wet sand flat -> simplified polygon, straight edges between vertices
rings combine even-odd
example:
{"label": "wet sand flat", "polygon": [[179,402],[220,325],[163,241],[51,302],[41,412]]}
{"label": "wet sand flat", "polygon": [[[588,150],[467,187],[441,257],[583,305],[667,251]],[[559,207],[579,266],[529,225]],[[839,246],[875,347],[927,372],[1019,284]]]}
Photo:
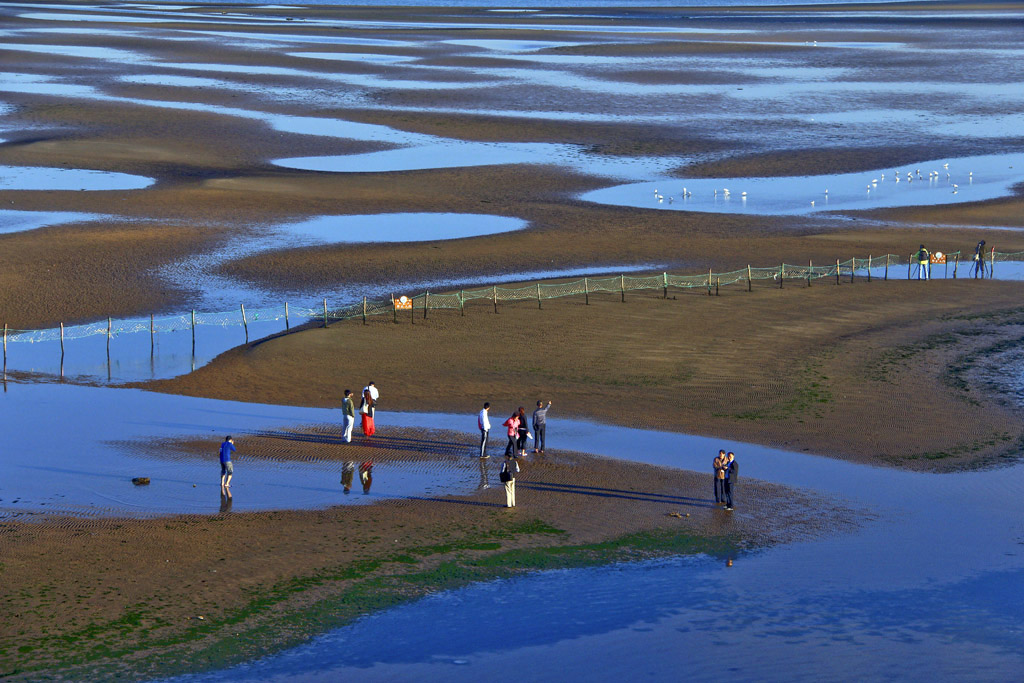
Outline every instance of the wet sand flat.
{"label": "wet sand flat", "polygon": [[[342,505],[319,511],[170,516],[151,520],[59,517],[5,523],[0,528],[4,575],[0,598],[15,619],[3,627],[2,672],[12,680],[31,680],[50,669],[74,679],[127,675],[134,678],[230,664],[301,641],[321,629],[339,625],[382,605],[487,577],[486,562],[494,562],[492,576],[513,575],[536,567],[529,557],[551,551],[553,568],[575,555],[594,555],[590,561],[652,557],[668,552],[711,552],[724,558],[768,544],[833,533],[864,521],[864,513],[783,487],[745,480],[745,506],[730,514],[713,506],[710,495],[711,476],[559,451],[523,459],[514,511],[504,508],[504,492],[497,480],[497,458],[490,462],[492,485],[472,495],[385,501],[371,506]],[[263,457],[376,459],[374,487],[387,488],[388,456],[410,457],[363,443],[360,435],[348,447],[335,443],[325,425],[323,442],[302,442],[255,436],[239,441],[239,447]],[[154,458],[167,448],[211,450],[216,441],[199,440],[156,447]],[[236,458],[235,497],[245,496],[245,461]],[[414,453],[426,471],[440,471],[445,462]],[[423,434],[385,429],[382,439],[421,438]],[[464,567],[448,576],[435,574],[439,566]],[[56,608],[62,616],[58,625],[50,618]],[[363,496],[358,481],[351,496]],[[608,542],[628,538],[621,548]],[[367,601],[367,588],[379,597]]]}

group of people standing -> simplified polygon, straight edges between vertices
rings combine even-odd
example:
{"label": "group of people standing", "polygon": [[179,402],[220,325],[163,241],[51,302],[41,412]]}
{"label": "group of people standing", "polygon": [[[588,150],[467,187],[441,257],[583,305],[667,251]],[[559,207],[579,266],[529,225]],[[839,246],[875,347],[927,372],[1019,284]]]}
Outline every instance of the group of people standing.
{"label": "group of people standing", "polygon": [[[379,391],[371,380],[362,390],[359,409],[362,430],[365,436],[372,436],[375,432],[375,425],[374,420],[376,405],[379,398]],[[344,418],[343,438],[346,443],[350,443],[355,422],[356,409],[351,390],[345,389],[342,405]]]}
{"label": "group of people standing", "polygon": [[733,495],[738,479],[738,465],[733,452],[720,451],[713,461],[715,503],[719,505],[725,504],[725,510],[733,511]]}
{"label": "group of people standing", "polygon": [[[507,428],[508,439],[505,452],[505,459],[499,477],[504,485],[506,494],[506,507],[511,508],[516,506],[515,495],[515,476],[521,469],[517,458],[526,456],[527,439],[535,439],[533,454],[543,454],[546,443],[546,415],[553,402],[538,400],[532,415],[533,434],[530,431],[529,422],[523,406],[518,407],[502,425]],[[487,448],[491,426],[489,417],[490,403],[486,401],[478,415],[478,428],[481,434],[479,456],[482,460],[488,458]]]}

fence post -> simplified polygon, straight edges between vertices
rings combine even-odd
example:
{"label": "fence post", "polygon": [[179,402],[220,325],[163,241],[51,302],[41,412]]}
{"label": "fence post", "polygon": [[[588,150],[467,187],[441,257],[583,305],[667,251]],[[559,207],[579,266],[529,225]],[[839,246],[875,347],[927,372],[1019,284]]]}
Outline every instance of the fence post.
{"label": "fence post", "polygon": [[709,271],[707,283],[707,293],[710,297],[712,293],[711,289],[712,287],[712,269],[709,267]]}
{"label": "fence post", "polygon": [[624,274],[620,274],[620,287],[621,301],[623,302],[625,301]]}
{"label": "fence post", "polygon": [[192,309],[191,314],[191,323],[192,345],[192,354],[194,358],[195,352],[195,339],[196,337],[195,332],[196,326],[195,315],[195,311],[196,310]]}
{"label": "fence post", "polygon": [[4,367],[6,370],[7,352],[8,325],[6,322],[4,325],[3,340],[3,357]]}
{"label": "fence post", "polygon": [[588,278],[586,277],[584,278],[585,300],[585,304],[589,306],[589,293]]}
{"label": "fence post", "polygon": [[885,269],[884,276],[884,280],[887,281],[888,277],[889,262],[890,258],[888,252],[886,255]]}
{"label": "fence post", "polygon": [[752,292],[752,284],[751,267],[748,263],[747,270],[748,292]]}
{"label": "fence post", "polygon": [[869,253],[867,272],[867,282],[870,283],[871,281],[871,273],[872,257]]}
{"label": "fence post", "polygon": [[61,355],[63,359],[64,353],[64,325],[62,321],[60,324],[60,337]]}
{"label": "fence post", "polygon": [[459,298],[460,306],[460,313],[463,317],[465,315],[464,302],[464,290],[460,290]]}
{"label": "fence post", "polygon": [[851,278],[850,282],[852,283],[854,282],[856,263],[856,257],[855,257],[851,259]]}
{"label": "fence post", "polygon": [[953,275],[953,279],[957,279],[957,273],[959,256],[959,252],[957,252],[955,256],[954,268]]}
{"label": "fence post", "polygon": [[155,333],[154,314],[151,313],[151,322],[150,326],[151,338],[151,356],[155,353]]}
{"label": "fence post", "polygon": [[495,314],[499,313],[498,312],[497,302],[496,285],[492,286],[492,293],[493,305]]}
{"label": "fence post", "polygon": [[415,296],[410,297],[410,316],[411,324],[415,325]]}
{"label": "fence post", "polygon": [[994,278],[994,270],[995,254],[995,250],[994,245],[991,249],[990,264],[990,279]]}
{"label": "fence post", "polygon": [[720,279],[720,275],[716,277],[715,292],[715,296],[719,296]]}
{"label": "fence post", "polygon": [[329,323],[328,322],[327,301],[325,297],[323,300],[323,310],[324,328],[327,328]]}
{"label": "fence post", "polygon": [[[290,330],[289,307],[288,302],[285,302],[285,310],[286,328],[286,332]],[[364,301],[365,303],[365,296]],[[365,323],[365,318],[364,321]]]}
{"label": "fence post", "polygon": [[111,335],[112,331],[112,321],[111,317],[108,317],[107,338],[107,350],[109,356],[109,351]]}
{"label": "fence post", "polygon": [[397,325],[397,308],[396,301],[393,293],[391,296],[393,312],[393,322]]}
{"label": "fence post", "polygon": [[537,291],[537,295],[538,309],[542,309],[542,307],[540,283],[538,282],[536,287]]}
{"label": "fence post", "polygon": [[428,316],[429,304],[429,291],[425,291],[424,308],[424,312],[423,316],[426,321]]}
{"label": "fence post", "polygon": [[362,299],[362,321],[363,325],[367,325],[367,299],[365,294]]}
{"label": "fence post", "polygon": [[908,272],[907,279],[909,280],[911,279],[911,275],[913,259],[913,255],[911,255],[908,261]]}
{"label": "fence post", "polygon": [[663,293],[664,297],[663,298],[667,299],[667,272],[663,272]]}
{"label": "fence post", "polygon": [[807,283],[808,287],[811,287],[813,270],[813,261],[809,259],[809,266],[807,279]]}
{"label": "fence post", "polygon": [[840,262],[838,258],[836,260],[836,284],[839,285],[840,283]]}
{"label": "fence post", "polygon": [[784,261],[780,266],[780,277],[779,275],[780,289],[784,288],[783,287],[784,279]]}
{"label": "fence post", "polygon": [[245,334],[246,343],[248,343],[249,339],[248,331],[247,326],[247,318],[245,313],[244,304],[240,304],[241,312]]}

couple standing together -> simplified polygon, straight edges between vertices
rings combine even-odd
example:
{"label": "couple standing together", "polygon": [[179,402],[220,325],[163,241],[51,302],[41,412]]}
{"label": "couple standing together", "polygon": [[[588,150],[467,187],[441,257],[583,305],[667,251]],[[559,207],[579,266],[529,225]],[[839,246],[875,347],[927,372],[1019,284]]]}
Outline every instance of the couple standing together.
{"label": "couple standing together", "polygon": [[[359,410],[362,420],[362,429],[365,436],[372,436],[375,432],[375,425],[374,421],[375,407],[379,397],[379,392],[374,382],[370,381],[367,386],[363,388]],[[352,439],[352,432],[354,427],[356,410],[351,390],[347,389],[344,392],[343,406],[344,422],[343,438],[346,443],[350,443]]]}
{"label": "couple standing together", "polygon": [[715,504],[725,504],[725,510],[733,511],[733,496],[734,488],[738,480],[738,464],[732,451],[728,453],[724,450],[720,450],[718,455],[713,459],[714,485]]}

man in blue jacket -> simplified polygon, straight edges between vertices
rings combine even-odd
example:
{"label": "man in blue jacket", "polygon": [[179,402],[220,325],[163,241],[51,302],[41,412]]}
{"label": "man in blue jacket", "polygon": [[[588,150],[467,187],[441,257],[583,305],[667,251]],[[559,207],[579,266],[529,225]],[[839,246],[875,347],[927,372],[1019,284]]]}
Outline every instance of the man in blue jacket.
{"label": "man in blue jacket", "polygon": [[738,464],[732,451],[727,454],[727,463],[725,467],[724,492],[726,505],[725,509],[729,511],[734,510],[733,503],[733,496],[734,488],[738,481]]}
{"label": "man in blue jacket", "polygon": [[231,453],[236,451],[233,440],[231,436],[227,436],[220,447],[221,481],[221,491],[229,495],[230,484],[233,474],[233,465],[231,459]]}

